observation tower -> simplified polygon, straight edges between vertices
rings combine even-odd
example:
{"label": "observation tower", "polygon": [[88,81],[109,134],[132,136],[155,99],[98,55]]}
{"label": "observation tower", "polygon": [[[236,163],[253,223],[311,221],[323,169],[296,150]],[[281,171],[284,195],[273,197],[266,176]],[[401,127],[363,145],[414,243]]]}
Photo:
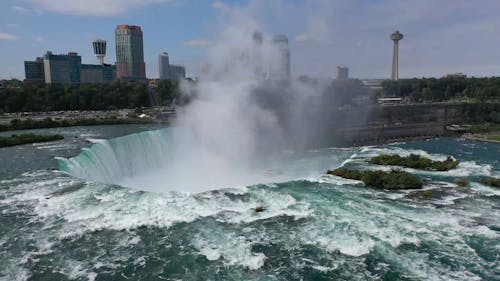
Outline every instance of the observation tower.
{"label": "observation tower", "polygon": [[100,65],[103,65],[104,63],[104,58],[106,54],[106,41],[101,39],[98,39],[92,42],[93,46],[94,53],[96,56]]}
{"label": "observation tower", "polygon": [[394,80],[398,80],[398,50],[399,42],[404,36],[398,30],[391,34],[390,39],[394,41],[393,57],[392,72],[391,79]]}

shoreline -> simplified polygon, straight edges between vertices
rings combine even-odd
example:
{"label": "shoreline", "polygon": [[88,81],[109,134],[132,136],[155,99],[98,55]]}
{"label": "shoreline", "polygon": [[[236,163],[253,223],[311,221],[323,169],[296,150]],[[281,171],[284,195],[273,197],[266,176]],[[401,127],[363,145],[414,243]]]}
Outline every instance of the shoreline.
{"label": "shoreline", "polygon": [[17,146],[21,145],[38,143],[55,141],[64,139],[64,136],[60,135],[53,135],[37,134],[30,133],[26,134],[21,134],[19,135],[13,134],[10,136],[6,136],[4,137],[0,136],[0,148]]}
{"label": "shoreline", "polygon": [[28,121],[20,121],[18,124],[0,125],[0,132],[13,131],[11,132],[36,129],[61,128],[67,127],[84,126],[110,125],[133,124],[149,124],[162,123],[160,122],[156,122],[151,119],[109,119],[77,119],[58,121],[49,121],[47,122],[43,120],[39,121],[30,120]]}
{"label": "shoreline", "polygon": [[[467,133],[462,135],[462,138],[469,140],[479,141],[493,143],[499,143],[500,145],[500,140],[490,139],[489,139],[487,135],[483,134],[475,134]],[[496,135],[500,136],[500,132],[493,132],[491,133],[496,133]]]}

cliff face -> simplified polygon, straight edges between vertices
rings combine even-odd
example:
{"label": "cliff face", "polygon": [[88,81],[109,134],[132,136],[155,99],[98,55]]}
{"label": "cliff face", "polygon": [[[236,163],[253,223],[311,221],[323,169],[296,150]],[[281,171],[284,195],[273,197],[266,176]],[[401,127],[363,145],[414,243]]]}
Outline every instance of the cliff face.
{"label": "cliff face", "polygon": [[[338,143],[348,145],[357,145],[379,143],[403,139],[442,136],[446,134],[445,126],[450,124],[459,123],[478,122],[491,121],[492,116],[500,112],[500,104],[439,104],[414,104],[410,105],[370,106],[341,110],[332,113],[330,120],[332,120],[331,126],[328,133],[323,136],[322,141],[332,143]],[[359,116],[365,116],[365,118],[359,118]]]}

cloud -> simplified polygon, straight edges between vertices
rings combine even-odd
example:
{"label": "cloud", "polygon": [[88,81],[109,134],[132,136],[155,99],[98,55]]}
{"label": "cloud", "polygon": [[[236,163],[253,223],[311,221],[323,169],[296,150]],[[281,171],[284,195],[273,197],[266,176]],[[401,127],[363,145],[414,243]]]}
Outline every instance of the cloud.
{"label": "cloud", "polygon": [[19,6],[15,5],[11,7],[11,9],[17,12],[22,13],[29,13],[30,11],[29,9]]}
{"label": "cloud", "polygon": [[52,0],[23,0],[32,4],[38,10],[52,12],[69,15],[88,16],[112,16],[124,14],[133,9],[153,4],[170,2],[173,0],[60,0],[56,1]]}
{"label": "cloud", "polygon": [[210,45],[211,42],[207,40],[203,39],[190,39],[192,40],[185,41],[184,44],[185,46],[194,47],[198,47]]}
{"label": "cloud", "polygon": [[0,32],[0,40],[14,40],[19,38],[19,37],[8,33]]}
{"label": "cloud", "polygon": [[225,4],[219,1],[216,1],[212,3],[212,6],[213,8],[222,12],[227,12],[231,11],[231,8]]}
{"label": "cloud", "polygon": [[15,28],[20,27],[20,24],[14,23],[7,23],[5,26],[9,28]]}
{"label": "cloud", "polygon": [[35,41],[40,43],[45,42],[45,38],[40,36],[39,36],[35,38]]}

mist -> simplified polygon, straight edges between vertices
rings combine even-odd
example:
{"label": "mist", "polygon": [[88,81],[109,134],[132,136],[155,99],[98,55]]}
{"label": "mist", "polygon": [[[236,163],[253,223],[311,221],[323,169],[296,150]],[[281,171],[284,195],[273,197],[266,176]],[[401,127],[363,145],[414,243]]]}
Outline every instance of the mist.
{"label": "mist", "polygon": [[273,41],[273,35],[263,32],[264,28],[252,20],[239,18],[221,30],[215,44],[211,46],[207,63],[199,80],[195,83],[185,82],[181,87],[182,95],[188,96],[190,101],[186,106],[177,108],[177,119],[175,123],[174,146],[169,156],[173,159],[163,173],[166,185],[180,187],[182,191],[196,191],[224,187],[240,186],[275,181],[287,180],[304,176],[314,171],[303,171],[299,174],[289,174],[286,170],[291,156],[317,146],[326,146],[325,133],[331,129],[332,125],[329,115],[334,107],[335,101],[328,82],[294,80],[286,75],[286,54],[286,47]]}
{"label": "mist", "polygon": [[[334,146],[339,137],[337,127],[363,124],[368,113],[355,108],[348,103],[354,95],[367,95],[350,80],[316,79],[308,77],[291,78],[289,66],[290,50],[285,36],[276,37],[255,20],[239,13],[230,11],[229,21],[223,24],[210,48],[202,73],[197,81],[185,81],[180,84],[181,98],[187,101],[176,108],[176,117],[171,126],[160,133],[142,133],[123,140],[112,141],[86,151],[86,155],[63,161],[65,170],[78,177],[156,192],[200,192],[223,188],[242,187],[258,184],[283,182],[296,179],[319,178],[330,167],[318,160],[323,155],[310,152],[315,150]],[[337,159],[339,164],[346,159]]]}

